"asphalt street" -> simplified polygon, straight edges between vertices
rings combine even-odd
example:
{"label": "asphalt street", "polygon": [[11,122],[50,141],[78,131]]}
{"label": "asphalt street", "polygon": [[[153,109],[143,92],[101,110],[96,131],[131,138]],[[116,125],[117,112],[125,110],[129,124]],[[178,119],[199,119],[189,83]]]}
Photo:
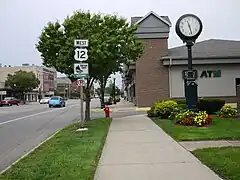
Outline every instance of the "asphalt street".
{"label": "asphalt street", "polygon": [[[33,148],[53,134],[67,125],[71,124],[71,123],[80,119],[80,100],[68,100],[65,108],[49,108],[47,104],[40,104],[36,103],[25,105],[16,106],[8,107],[0,107],[0,171],[1,171],[10,165],[27,152]],[[146,112],[138,112],[131,110],[127,111],[121,112],[115,112],[111,113],[111,117],[120,117],[133,115],[145,113]],[[91,119],[97,118],[104,117],[104,111],[97,112],[91,111]],[[99,99],[93,99],[91,102],[91,108],[95,108],[100,106],[100,102]]]}

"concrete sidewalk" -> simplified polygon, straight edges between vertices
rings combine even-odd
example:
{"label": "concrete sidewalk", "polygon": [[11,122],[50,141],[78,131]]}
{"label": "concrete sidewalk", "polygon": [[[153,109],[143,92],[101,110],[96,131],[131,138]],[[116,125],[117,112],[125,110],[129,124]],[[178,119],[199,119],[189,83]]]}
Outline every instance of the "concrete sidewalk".
{"label": "concrete sidewalk", "polygon": [[189,152],[171,138],[153,122],[144,115],[139,115],[133,116],[113,119],[106,141],[101,158],[99,162],[97,170],[95,174],[95,180],[194,180],[220,180],[220,178],[212,171],[204,165]]}

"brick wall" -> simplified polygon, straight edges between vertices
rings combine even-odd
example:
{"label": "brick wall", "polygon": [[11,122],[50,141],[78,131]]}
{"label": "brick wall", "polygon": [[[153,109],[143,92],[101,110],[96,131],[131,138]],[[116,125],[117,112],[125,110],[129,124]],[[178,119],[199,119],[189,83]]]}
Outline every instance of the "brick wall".
{"label": "brick wall", "polygon": [[144,53],[141,58],[138,59],[136,63],[136,98],[138,107],[150,106],[154,104],[157,100],[162,99],[169,99],[169,77],[168,68],[163,66],[161,60],[160,61],[161,56],[166,56],[168,52],[168,39],[143,39],[143,44],[144,42],[145,48]]}
{"label": "brick wall", "polygon": [[238,85],[237,88],[236,92],[238,93],[236,93],[237,97],[237,110],[239,115],[240,113],[240,85]]}

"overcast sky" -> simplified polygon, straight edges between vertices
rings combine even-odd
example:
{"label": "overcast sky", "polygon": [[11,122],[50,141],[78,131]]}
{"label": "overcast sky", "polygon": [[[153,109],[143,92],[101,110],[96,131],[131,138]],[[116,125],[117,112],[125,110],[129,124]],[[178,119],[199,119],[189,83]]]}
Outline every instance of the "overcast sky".
{"label": "overcast sky", "polygon": [[[240,0],[155,0],[87,0],[0,0],[0,63],[9,65],[20,65],[24,63],[36,64],[40,65],[41,63],[40,55],[35,48],[35,45],[43,27],[45,26],[48,21],[63,20],[67,15],[71,15],[74,10],[82,9],[83,10],[90,10],[91,12],[114,13],[129,18],[132,16],[143,16],[150,11],[154,11],[159,15],[168,15],[173,25],[171,29],[169,41],[169,47],[173,47],[182,45],[182,43],[175,33],[174,28],[176,20],[183,14],[188,13],[193,13],[200,17],[203,23],[204,27],[202,34],[200,36],[198,41],[214,38],[223,39],[240,40]],[[117,77],[117,84],[121,85],[121,80]]]}

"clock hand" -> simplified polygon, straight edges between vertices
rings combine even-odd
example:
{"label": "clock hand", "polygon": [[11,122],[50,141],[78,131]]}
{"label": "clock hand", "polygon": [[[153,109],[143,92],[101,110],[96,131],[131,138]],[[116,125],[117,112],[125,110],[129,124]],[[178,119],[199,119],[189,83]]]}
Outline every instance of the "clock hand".
{"label": "clock hand", "polygon": [[189,23],[187,20],[187,23],[191,33],[192,35],[192,31]]}

